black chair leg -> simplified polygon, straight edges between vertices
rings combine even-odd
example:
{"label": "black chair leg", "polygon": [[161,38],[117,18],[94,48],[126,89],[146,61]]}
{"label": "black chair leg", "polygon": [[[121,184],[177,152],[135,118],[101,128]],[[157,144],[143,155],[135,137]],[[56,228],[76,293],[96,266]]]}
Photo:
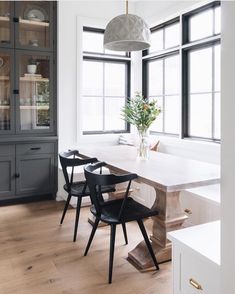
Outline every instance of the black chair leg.
{"label": "black chair leg", "polygon": [[70,202],[71,196],[71,194],[68,194],[68,195],[65,206],[63,212],[62,217],[60,223],[61,224],[62,224],[66,213]]}
{"label": "black chair leg", "polygon": [[127,235],[126,224],[124,223],[122,223],[123,232],[126,246],[128,243],[128,239]]}
{"label": "black chair leg", "polygon": [[73,242],[76,242],[77,235],[77,231],[79,219],[80,211],[81,203],[81,199],[82,201],[81,197],[78,197],[77,200],[76,214],[75,223],[74,233]]}
{"label": "black chair leg", "polygon": [[110,248],[109,265],[109,284],[113,283],[112,282],[112,277],[113,265],[114,251],[115,241],[116,229],[116,225],[114,224],[109,225],[111,226],[110,244]]}
{"label": "black chair leg", "polygon": [[89,240],[86,247],[85,251],[84,256],[86,256],[88,252],[94,236],[99,223],[99,219],[97,217],[95,220],[95,224],[94,222],[93,227],[90,235]]}
{"label": "black chair leg", "polygon": [[150,242],[147,234],[142,220],[137,220],[138,224],[143,236],[148,249],[153,261],[155,266],[158,271],[159,269],[158,263],[157,261],[154,253]]}

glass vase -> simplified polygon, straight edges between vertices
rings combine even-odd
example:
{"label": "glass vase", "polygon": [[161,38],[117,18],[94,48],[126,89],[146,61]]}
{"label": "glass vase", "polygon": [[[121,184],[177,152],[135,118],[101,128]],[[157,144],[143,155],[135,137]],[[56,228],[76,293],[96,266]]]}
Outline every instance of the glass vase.
{"label": "glass vase", "polygon": [[148,159],[149,151],[149,145],[148,130],[138,130],[139,138],[139,143],[137,149],[137,157],[141,160],[146,160]]}

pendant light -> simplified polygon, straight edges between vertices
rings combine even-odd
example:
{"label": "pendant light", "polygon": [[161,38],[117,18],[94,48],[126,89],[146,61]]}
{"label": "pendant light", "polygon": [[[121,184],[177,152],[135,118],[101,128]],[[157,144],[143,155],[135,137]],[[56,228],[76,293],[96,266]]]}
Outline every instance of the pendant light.
{"label": "pendant light", "polygon": [[128,14],[128,0],[126,0],[126,13],[118,16],[114,18],[107,24],[104,35],[104,48],[111,50],[118,51],[127,51],[125,52],[133,51],[137,51],[144,50],[150,47],[150,31],[148,26],[144,20],[140,17],[132,14]]}

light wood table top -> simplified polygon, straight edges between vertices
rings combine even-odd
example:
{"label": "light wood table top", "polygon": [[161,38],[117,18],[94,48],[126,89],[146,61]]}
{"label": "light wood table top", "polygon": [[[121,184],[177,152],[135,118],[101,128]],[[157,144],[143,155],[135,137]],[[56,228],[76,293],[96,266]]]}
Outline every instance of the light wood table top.
{"label": "light wood table top", "polygon": [[100,161],[105,161],[111,169],[121,172],[130,172],[138,174],[141,181],[154,186],[160,190],[167,192],[179,191],[190,188],[219,183],[220,181],[220,167],[217,165],[184,158],[154,151],[150,151],[148,160],[142,161],[137,158],[136,148],[131,146],[122,145],[103,147],[97,147],[89,145],[78,148],[80,153],[86,157],[96,157]]}

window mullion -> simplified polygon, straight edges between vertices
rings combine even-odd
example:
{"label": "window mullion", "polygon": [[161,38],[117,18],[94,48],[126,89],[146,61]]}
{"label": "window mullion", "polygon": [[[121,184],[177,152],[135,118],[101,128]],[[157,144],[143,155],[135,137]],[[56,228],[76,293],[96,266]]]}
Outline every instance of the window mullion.
{"label": "window mullion", "polygon": [[103,102],[103,113],[102,117],[103,121],[103,131],[105,131],[105,62],[103,62],[103,98],[102,96],[103,100],[102,98]]}
{"label": "window mullion", "polygon": [[213,45],[212,50],[212,139],[216,138],[215,137],[215,110],[214,112],[215,108],[215,61],[214,63],[215,59],[215,48]]}
{"label": "window mullion", "polygon": [[163,62],[163,74],[162,72],[163,76],[163,86],[162,84],[163,88],[162,90],[163,96],[162,101],[163,105],[162,103],[163,107],[162,105],[163,108],[162,110],[163,116],[163,132],[165,132],[165,57],[162,62]]}

